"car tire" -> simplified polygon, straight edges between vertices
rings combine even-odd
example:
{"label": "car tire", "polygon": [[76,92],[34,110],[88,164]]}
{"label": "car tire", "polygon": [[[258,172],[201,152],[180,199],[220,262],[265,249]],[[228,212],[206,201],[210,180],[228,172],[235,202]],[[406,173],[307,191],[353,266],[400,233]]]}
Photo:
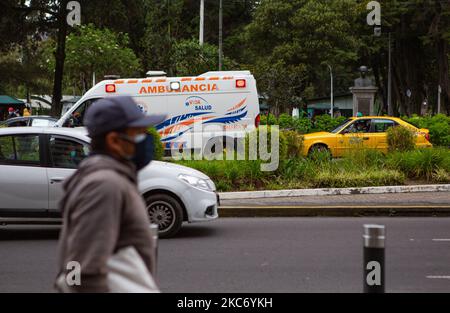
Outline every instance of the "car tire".
{"label": "car tire", "polygon": [[331,152],[328,147],[324,144],[315,144],[309,149],[308,153],[308,157],[313,157],[314,153],[317,152],[328,152],[331,159]]}
{"label": "car tire", "polygon": [[183,220],[183,210],[181,205],[179,201],[172,196],[167,194],[161,193],[153,194],[146,197],[145,198],[147,212],[150,222],[158,225],[159,231],[158,233],[160,238],[169,238],[175,236],[181,228]]}

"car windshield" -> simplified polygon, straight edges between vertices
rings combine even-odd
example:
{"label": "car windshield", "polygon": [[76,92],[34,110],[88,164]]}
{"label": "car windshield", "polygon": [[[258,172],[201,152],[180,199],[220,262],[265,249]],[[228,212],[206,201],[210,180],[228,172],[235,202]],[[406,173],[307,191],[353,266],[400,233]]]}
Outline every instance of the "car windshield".
{"label": "car windshield", "polygon": [[348,123],[352,121],[352,119],[348,119],[346,120],[341,124],[334,129],[329,132],[333,133],[337,133],[341,131]]}

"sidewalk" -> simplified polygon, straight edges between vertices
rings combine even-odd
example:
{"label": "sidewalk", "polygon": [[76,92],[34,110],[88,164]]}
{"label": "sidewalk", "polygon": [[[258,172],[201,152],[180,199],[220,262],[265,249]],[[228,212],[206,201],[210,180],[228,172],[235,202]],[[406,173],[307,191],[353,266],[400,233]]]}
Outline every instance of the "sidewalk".
{"label": "sidewalk", "polygon": [[445,191],[441,192],[394,193],[374,194],[349,194],[343,195],[309,196],[284,197],[268,198],[240,199],[222,199],[219,213],[221,217],[231,217],[256,216],[260,217],[281,216],[450,216],[450,192]]}

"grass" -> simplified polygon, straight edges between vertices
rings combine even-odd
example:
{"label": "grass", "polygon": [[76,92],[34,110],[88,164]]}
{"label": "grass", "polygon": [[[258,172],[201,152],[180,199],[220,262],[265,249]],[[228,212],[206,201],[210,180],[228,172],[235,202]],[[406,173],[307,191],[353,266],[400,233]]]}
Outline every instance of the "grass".
{"label": "grass", "polygon": [[398,185],[404,185],[407,179],[425,180],[434,183],[450,183],[450,149],[441,148],[416,150],[407,152],[395,152],[385,155],[380,152],[371,150],[356,150],[339,159],[331,159],[326,152],[317,152],[313,158],[294,158],[281,160],[278,170],[271,172],[261,172],[260,167],[262,161],[228,161],[224,160],[200,161],[178,161],[177,163],[194,168],[201,171],[213,179],[219,191],[241,191],[316,188],[335,188]]}
{"label": "grass", "polygon": [[435,148],[433,149],[420,149],[403,153],[396,152],[388,155],[387,158],[387,167],[401,171],[410,178],[421,179],[425,179],[429,181],[450,182],[446,178],[450,172],[450,150],[445,148]]}

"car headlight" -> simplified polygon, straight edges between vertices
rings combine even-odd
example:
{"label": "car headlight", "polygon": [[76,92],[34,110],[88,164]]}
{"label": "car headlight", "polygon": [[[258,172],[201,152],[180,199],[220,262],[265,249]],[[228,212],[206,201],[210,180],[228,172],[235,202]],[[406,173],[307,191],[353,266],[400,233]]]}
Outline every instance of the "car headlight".
{"label": "car headlight", "polygon": [[193,176],[185,174],[180,174],[179,173],[178,178],[183,181],[194,187],[204,190],[209,191],[214,191],[214,184],[211,182],[206,181],[208,180],[203,179]]}

